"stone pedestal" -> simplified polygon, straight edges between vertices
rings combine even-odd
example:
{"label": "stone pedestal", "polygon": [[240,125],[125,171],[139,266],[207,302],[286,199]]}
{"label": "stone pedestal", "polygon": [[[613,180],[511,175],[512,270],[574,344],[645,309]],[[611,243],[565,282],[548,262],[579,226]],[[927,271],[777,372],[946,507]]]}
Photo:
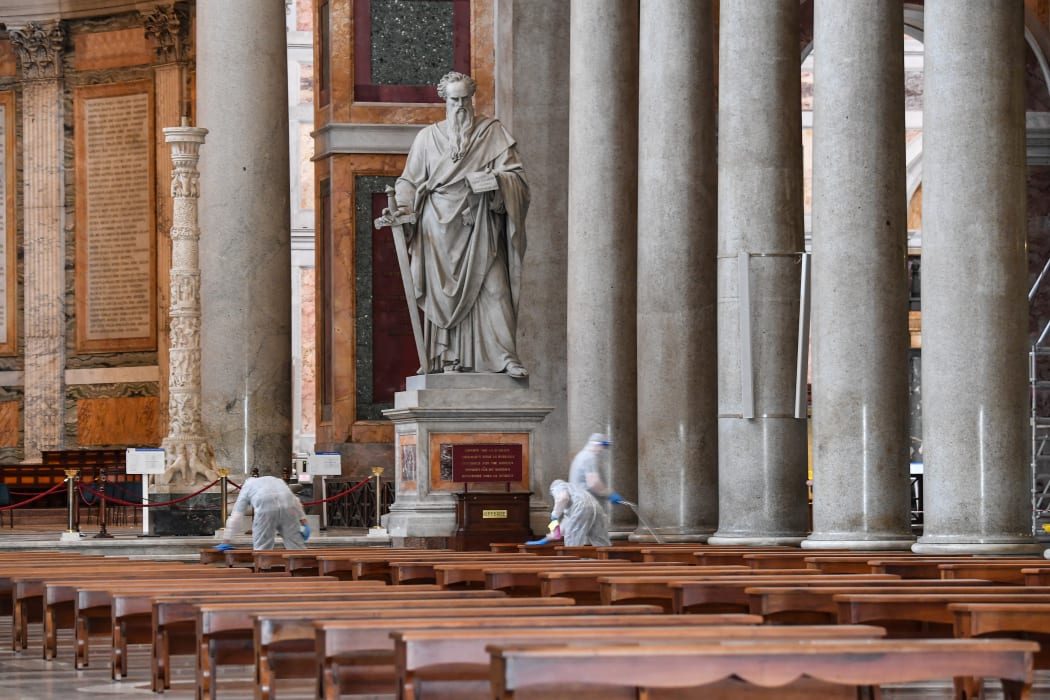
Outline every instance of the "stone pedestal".
{"label": "stone pedestal", "polygon": [[[209,536],[224,526],[221,517],[221,498],[218,492],[205,492],[174,505],[152,508],[150,514],[150,533],[159,536]],[[163,494],[164,500],[175,500],[186,495],[186,493],[167,492]]]}
{"label": "stone pedestal", "polygon": [[[528,379],[515,379],[503,374],[473,373],[452,373],[415,376],[407,379],[406,391],[395,394],[395,408],[383,412],[395,423],[395,500],[383,524],[396,546],[406,545],[444,547],[456,528],[456,493],[464,491],[532,492],[536,494],[532,509],[535,530],[547,509],[542,499],[547,489],[547,484],[531,484],[532,466],[529,458],[538,450],[536,429],[553,407],[542,404],[539,392],[529,390]],[[457,482],[452,480],[450,453],[452,444],[504,444],[521,445],[522,460],[521,479],[515,482]]]}

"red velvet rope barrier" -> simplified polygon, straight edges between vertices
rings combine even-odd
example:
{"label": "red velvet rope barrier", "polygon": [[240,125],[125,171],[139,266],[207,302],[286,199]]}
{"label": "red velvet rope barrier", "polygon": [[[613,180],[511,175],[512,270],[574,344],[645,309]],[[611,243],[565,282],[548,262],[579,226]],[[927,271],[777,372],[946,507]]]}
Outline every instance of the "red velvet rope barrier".
{"label": "red velvet rope barrier", "polygon": [[227,483],[232,486],[236,489],[240,490],[243,487],[227,477]]}
{"label": "red velvet rope barrier", "polygon": [[357,484],[340,493],[327,498],[302,503],[302,505],[307,506],[330,502],[356,490],[371,480],[369,476]]}
{"label": "red velvet rope barrier", "polygon": [[0,511],[10,510],[16,508],[26,505],[40,499],[53,493],[66,486],[64,481],[57,484],[48,490],[24,501],[9,505],[0,507]]}
{"label": "red velvet rope barrier", "polygon": [[79,488],[97,497],[101,497],[108,502],[123,506],[144,508],[173,505],[185,501],[202,493],[220,482],[216,480],[205,486],[198,491],[170,501],[150,503],[136,503],[113,497],[104,495],[86,484],[80,484]]}

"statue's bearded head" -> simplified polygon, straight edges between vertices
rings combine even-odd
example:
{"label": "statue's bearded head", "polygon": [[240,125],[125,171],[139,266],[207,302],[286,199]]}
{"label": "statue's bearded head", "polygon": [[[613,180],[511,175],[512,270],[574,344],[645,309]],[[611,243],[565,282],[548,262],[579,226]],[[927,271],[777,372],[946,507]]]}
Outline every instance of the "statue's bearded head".
{"label": "statue's bearded head", "polygon": [[454,162],[460,160],[464,154],[466,140],[474,121],[474,111],[472,98],[476,90],[476,84],[469,76],[456,72],[452,72],[443,77],[438,85],[438,93],[446,102],[446,114],[449,134],[450,148],[450,155]]}

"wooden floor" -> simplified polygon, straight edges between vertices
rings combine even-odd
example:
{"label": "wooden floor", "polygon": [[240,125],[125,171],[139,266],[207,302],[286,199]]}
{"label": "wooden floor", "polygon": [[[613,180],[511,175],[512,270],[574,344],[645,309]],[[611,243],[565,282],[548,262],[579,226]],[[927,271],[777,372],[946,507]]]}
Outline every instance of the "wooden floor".
{"label": "wooden floor", "polygon": [[[154,696],[159,700],[188,700],[195,697],[193,660],[188,657],[175,657],[172,672],[172,689],[156,696],[150,689],[148,673],[149,660],[148,647],[134,646],[130,648],[129,677],[121,681],[111,681],[107,650],[102,644],[92,645],[92,668],[74,671],[72,660],[72,632],[60,636],[59,659],[45,662],[40,656],[41,641],[39,625],[31,626],[30,647],[18,655],[10,649],[11,625],[8,617],[0,622],[0,700],[73,700],[77,698],[101,698],[113,696]],[[251,700],[254,692],[251,667],[223,667],[220,674],[217,697],[221,700]],[[952,698],[950,683],[940,683],[916,687],[885,687],[883,694],[884,700],[939,700]],[[313,700],[314,694],[310,681],[293,679],[278,684],[276,696],[282,700]],[[1050,699],[1050,672],[1038,672],[1033,699]],[[1002,697],[994,681],[989,683],[988,697],[994,700]],[[770,699],[777,697],[775,689],[770,691]],[[367,698],[391,698],[395,696],[371,696]],[[696,698],[703,698],[702,691],[698,691]]]}

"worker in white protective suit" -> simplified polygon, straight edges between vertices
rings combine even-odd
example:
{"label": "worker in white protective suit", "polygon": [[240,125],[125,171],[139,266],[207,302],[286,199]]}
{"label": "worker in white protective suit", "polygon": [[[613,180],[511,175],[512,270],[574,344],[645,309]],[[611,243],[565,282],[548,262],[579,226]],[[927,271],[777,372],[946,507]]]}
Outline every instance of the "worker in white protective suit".
{"label": "worker in white protective suit", "polygon": [[286,549],[306,549],[305,541],[309,538],[310,532],[308,521],[301,502],[283,480],[272,476],[250,477],[243,485],[225,526],[223,542],[215,548],[224,551],[231,548],[230,539],[246,530],[245,515],[250,505],[254,513],[252,526],[253,550],[269,550],[274,548],[276,534],[280,534]]}
{"label": "worker in white protective suit", "polygon": [[556,522],[566,545],[571,546],[589,545],[602,546],[610,545],[608,516],[605,507],[605,502],[620,503],[623,499],[603,483],[599,471],[600,456],[612,444],[608,437],[598,432],[590,436],[586,445],[575,457],[570,467],[569,481],[554,480],[549,491],[554,499],[554,507],[551,514],[552,525]]}

